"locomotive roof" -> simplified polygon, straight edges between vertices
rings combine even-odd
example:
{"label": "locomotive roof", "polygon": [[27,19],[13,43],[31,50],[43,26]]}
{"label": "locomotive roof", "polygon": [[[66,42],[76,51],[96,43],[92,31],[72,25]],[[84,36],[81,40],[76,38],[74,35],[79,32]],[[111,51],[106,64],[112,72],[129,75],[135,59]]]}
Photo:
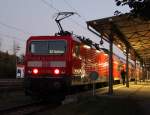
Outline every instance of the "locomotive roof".
{"label": "locomotive roof", "polygon": [[36,39],[37,41],[37,39],[41,40],[42,39],[54,38],[58,39],[56,38],[62,38],[63,39],[67,37],[71,37],[69,36],[32,36],[27,40],[32,40]]}

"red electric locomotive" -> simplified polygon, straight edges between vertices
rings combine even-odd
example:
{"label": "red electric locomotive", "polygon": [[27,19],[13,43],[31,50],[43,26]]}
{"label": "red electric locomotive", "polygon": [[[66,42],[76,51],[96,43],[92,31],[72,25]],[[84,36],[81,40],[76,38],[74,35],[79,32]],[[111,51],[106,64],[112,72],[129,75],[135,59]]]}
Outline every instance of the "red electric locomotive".
{"label": "red electric locomotive", "polygon": [[[97,72],[98,76],[99,76],[95,83],[107,83],[108,81],[108,54],[99,48],[99,45],[93,42],[89,39],[83,38],[85,37],[74,36],[70,33],[68,32],[64,32],[59,22],[60,21],[66,17],[67,17],[73,14],[72,12],[68,13],[62,12],[58,14],[66,16],[60,19],[56,18],[57,23],[60,28],[60,33],[55,35],[56,36],[34,36],[30,37],[27,41],[26,49],[25,62],[25,88],[26,94],[40,94],[44,95],[44,93],[50,93],[54,92],[56,93],[60,92],[63,93],[67,91],[67,89],[73,86],[82,86],[89,85],[92,83],[90,78],[89,77],[90,73],[94,71]],[[114,81],[120,81],[120,66],[121,68],[123,64],[120,59],[120,58],[114,55],[113,57],[114,67],[113,73],[114,79]]]}

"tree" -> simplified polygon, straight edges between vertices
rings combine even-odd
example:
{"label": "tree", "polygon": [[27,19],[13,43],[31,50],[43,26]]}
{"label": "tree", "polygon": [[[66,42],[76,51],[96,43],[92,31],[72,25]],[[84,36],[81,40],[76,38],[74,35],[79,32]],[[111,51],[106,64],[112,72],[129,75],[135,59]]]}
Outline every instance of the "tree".
{"label": "tree", "polygon": [[18,57],[17,55],[17,64],[24,64],[24,58],[25,58],[24,54],[22,54]]}
{"label": "tree", "polygon": [[0,78],[15,78],[16,74],[16,70],[15,61],[16,58],[15,55],[11,55],[7,53],[9,52],[4,52],[0,51]]}
{"label": "tree", "polygon": [[145,20],[150,20],[150,12],[149,14],[150,8],[150,0],[115,0],[117,6],[123,5],[121,6],[128,5],[131,10],[130,11],[131,15],[135,17],[139,17]]}

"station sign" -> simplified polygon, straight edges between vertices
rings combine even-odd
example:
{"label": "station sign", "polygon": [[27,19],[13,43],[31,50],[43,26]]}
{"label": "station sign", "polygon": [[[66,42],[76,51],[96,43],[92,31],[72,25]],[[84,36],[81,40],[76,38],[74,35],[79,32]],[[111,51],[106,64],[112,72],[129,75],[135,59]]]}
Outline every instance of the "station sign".
{"label": "station sign", "polygon": [[98,72],[94,71],[92,71],[89,76],[90,79],[93,80],[97,80],[99,75],[98,76]]}

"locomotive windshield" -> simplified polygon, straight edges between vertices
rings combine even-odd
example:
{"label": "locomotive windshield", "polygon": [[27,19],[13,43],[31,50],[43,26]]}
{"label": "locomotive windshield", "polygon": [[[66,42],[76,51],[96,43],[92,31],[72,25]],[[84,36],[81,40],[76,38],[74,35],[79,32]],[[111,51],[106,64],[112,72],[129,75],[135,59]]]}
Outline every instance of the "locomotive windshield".
{"label": "locomotive windshield", "polygon": [[31,53],[36,54],[40,54],[44,55],[42,54],[47,55],[45,54],[52,55],[60,55],[65,53],[66,49],[66,41],[64,40],[51,40],[47,41],[32,41],[29,49]]}

